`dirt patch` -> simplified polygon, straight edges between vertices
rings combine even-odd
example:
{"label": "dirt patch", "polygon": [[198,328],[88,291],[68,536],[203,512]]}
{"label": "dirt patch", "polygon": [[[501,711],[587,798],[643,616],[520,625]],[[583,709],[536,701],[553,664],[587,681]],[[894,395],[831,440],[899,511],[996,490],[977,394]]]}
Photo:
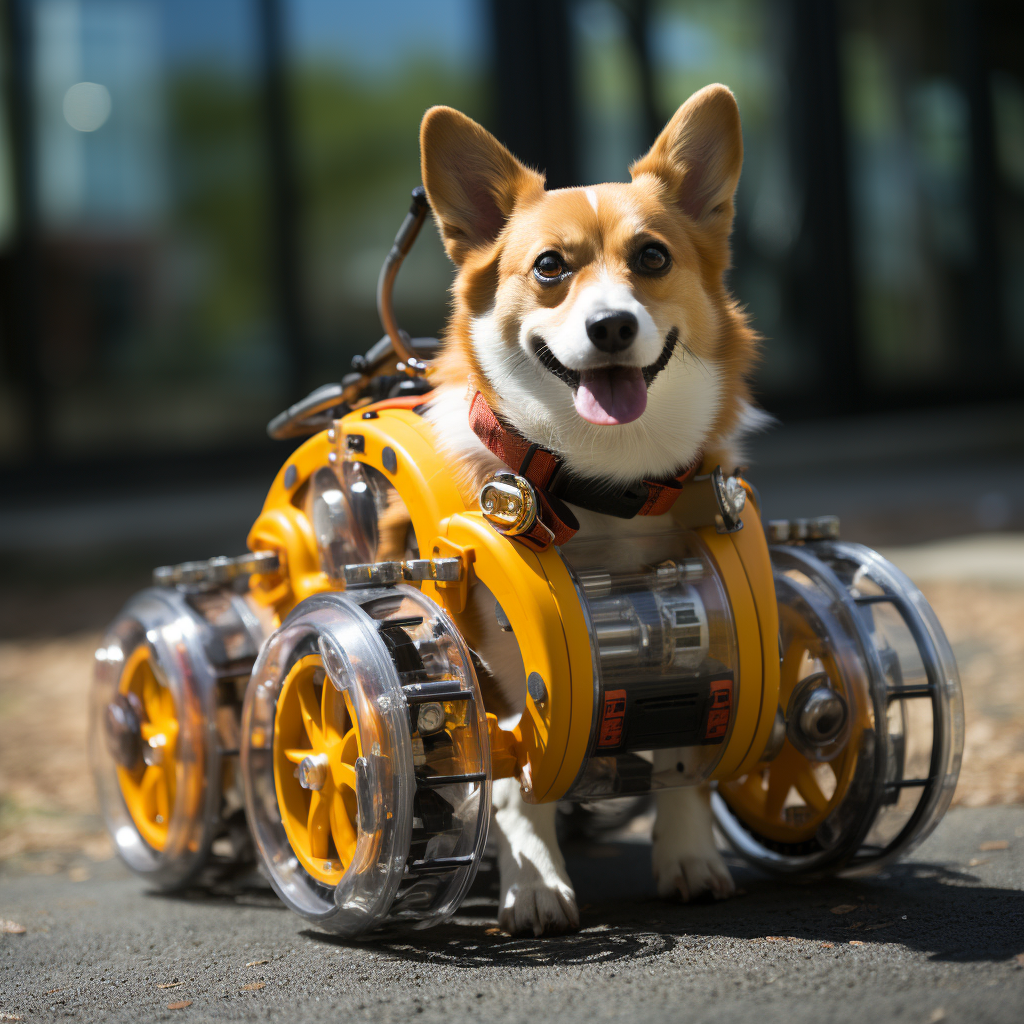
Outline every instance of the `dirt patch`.
{"label": "dirt patch", "polygon": [[[93,654],[101,633],[89,630],[56,638],[0,641],[0,860],[16,857],[31,869],[54,872],[82,853],[97,860],[110,855],[111,848],[99,818],[86,754],[87,700]],[[1024,627],[1024,587],[942,582],[925,584],[923,590],[937,612],[956,654],[964,687],[966,732],[963,767],[954,802],[970,806],[1024,801]]]}
{"label": "dirt patch", "polygon": [[[0,642],[0,860],[20,855],[47,853],[55,856],[87,853],[98,859],[111,854],[111,847],[96,811],[96,801],[86,750],[88,694],[93,656],[101,634],[92,631],[55,639]],[[38,871],[49,871],[55,862],[52,856],[33,862]]]}
{"label": "dirt patch", "polygon": [[953,802],[969,806],[1024,802],[1024,611],[1024,587],[995,586],[976,583],[937,583],[924,584],[921,588],[937,613],[956,655],[964,691],[965,713],[965,746],[961,775]]}

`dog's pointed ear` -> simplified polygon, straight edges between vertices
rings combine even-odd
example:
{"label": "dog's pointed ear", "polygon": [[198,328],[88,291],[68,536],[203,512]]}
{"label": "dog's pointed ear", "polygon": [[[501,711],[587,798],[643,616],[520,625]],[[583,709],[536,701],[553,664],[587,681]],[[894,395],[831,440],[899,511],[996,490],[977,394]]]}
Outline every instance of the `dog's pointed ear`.
{"label": "dog's pointed ear", "polygon": [[667,184],[683,212],[702,227],[731,227],[734,210],[732,200],[739,180],[743,156],[742,131],[737,103],[731,91],[725,85],[715,84],[706,87],[693,94],[677,111],[655,141],[648,153],[631,166],[630,171],[634,180],[643,175],[654,175]]}
{"label": "dog's pointed ear", "polygon": [[467,116],[451,108],[436,105],[427,111],[421,124],[420,137],[422,180],[448,254],[455,264],[461,264],[472,250],[489,245],[497,238],[518,200],[544,192],[544,178],[522,164],[486,130]]}

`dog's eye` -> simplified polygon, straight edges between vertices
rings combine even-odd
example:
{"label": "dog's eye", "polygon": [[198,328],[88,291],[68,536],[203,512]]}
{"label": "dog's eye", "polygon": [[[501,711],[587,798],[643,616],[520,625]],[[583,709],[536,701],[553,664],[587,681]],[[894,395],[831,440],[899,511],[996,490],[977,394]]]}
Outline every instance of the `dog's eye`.
{"label": "dog's eye", "polygon": [[566,268],[562,259],[557,253],[549,251],[540,255],[535,262],[534,267],[535,276],[541,281],[545,283],[557,280],[565,274]]}
{"label": "dog's eye", "polygon": [[650,273],[656,273],[666,269],[671,261],[666,250],[660,246],[648,245],[641,250],[637,260],[638,269]]}

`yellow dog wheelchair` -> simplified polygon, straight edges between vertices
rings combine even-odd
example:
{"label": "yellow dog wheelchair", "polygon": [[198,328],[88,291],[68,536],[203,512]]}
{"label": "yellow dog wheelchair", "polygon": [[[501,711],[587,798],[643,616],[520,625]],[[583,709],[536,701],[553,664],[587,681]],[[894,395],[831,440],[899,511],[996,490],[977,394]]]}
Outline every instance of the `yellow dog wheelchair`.
{"label": "yellow dog wheelchair", "polygon": [[[285,903],[306,918],[348,936],[397,922],[424,928],[453,914],[475,877],[487,837],[492,779],[516,776],[528,801],[594,801],[710,782],[716,826],[740,855],[767,870],[792,874],[870,871],[919,844],[945,813],[957,781],[963,740],[962,698],[955,661],[935,615],[913,583],[875,551],[840,540],[834,518],[761,523],[755,492],[746,481],[707,464],[683,487],[671,536],[623,535],[564,551],[521,543],[537,516],[537,494],[521,476],[500,473],[467,505],[420,414],[433,340],[411,339],[396,325],[390,299],[395,276],[424,219],[427,204],[419,188],[382,272],[377,299],[387,334],[340,384],[319,389],[270,424],[272,437],[310,436],[280,469],[248,539],[249,554],[157,569],[153,586],[129,600],[97,650],[91,702],[91,757],[105,819],[122,859],[156,885],[170,889],[255,858]],[[498,624],[516,638],[527,682],[526,708],[514,730],[503,730],[483,706],[465,625],[471,590],[482,585],[494,595]],[[378,561],[381,516],[400,501],[413,524],[403,560]],[[652,753],[677,750],[671,765]]]}

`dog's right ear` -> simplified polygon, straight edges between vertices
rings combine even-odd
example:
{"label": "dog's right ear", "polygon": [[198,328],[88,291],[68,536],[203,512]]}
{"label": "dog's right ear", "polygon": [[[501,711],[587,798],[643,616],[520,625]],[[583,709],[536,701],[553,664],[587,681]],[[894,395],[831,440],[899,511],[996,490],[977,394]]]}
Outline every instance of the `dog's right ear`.
{"label": "dog's right ear", "polygon": [[499,234],[517,202],[526,196],[543,193],[544,178],[522,164],[484,128],[463,114],[449,107],[435,106],[427,111],[421,124],[420,137],[422,180],[449,257],[460,265],[472,250],[490,245]]}

